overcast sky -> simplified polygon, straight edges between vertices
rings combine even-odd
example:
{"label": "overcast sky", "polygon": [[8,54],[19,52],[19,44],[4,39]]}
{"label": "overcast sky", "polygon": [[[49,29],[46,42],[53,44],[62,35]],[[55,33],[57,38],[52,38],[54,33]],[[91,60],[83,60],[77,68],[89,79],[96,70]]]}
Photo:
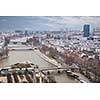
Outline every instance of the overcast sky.
{"label": "overcast sky", "polygon": [[98,16],[99,17],[95,16],[96,17],[90,16],[85,16],[87,17],[83,16],[0,16],[0,31],[4,31],[19,30],[34,30],[32,31],[41,30],[57,30],[67,28],[78,29],[82,29],[82,26],[85,24],[90,24],[92,28],[95,27],[100,27],[100,17]]}

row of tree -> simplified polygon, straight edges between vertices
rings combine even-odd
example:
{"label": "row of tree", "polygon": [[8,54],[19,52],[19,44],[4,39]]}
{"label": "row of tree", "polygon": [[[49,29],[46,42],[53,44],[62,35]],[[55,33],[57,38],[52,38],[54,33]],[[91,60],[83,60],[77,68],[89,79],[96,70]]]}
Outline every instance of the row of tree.
{"label": "row of tree", "polygon": [[89,55],[88,54],[83,56],[81,56],[82,52],[80,52],[73,50],[74,51],[70,50],[65,50],[65,52],[64,53],[58,52],[56,48],[52,47],[49,47],[45,45],[42,45],[41,51],[44,53],[48,52],[48,54],[50,57],[59,59],[59,57],[63,59],[65,61],[63,62],[69,65],[72,65],[73,63],[77,65],[81,68],[83,68],[87,71],[91,72],[96,75],[99,76],[100,76],[100,61],[99,57],[95,57],[97,56],[96,54],[94,58],[89,58]]}

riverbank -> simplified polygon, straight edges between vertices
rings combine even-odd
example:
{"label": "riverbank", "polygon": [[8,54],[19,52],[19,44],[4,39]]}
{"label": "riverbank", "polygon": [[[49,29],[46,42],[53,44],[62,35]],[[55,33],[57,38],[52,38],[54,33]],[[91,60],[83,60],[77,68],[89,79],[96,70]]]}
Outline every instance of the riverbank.
{"label": "riverbank", "polygon": [[[55,65],[57,67],[61,67],[63,66],[54,59],[51,59],[44,54],[38,50],[34,50],[36,53],[37,54],[43,59],[49,63]],[[71,72],[74,74],[78,76],[79,78],[79,80],[83,80],[87,83],[90,83],[89,79],[85,77],[85,76],[80,73],[76,72]],[[64,66],[65,66],[69,67],[70,70],[70,67],[70,66],[64,64]]]}
{"label": "riverbank", "polygon": [[7,55],[0,57],[0,61],[9,57],[10,56],[5,56]]}
{"label": "riverbank", "polygon": [[60,66],[61,66],[56,60],[52,59],[51,59],[44,54],[42,53],[38,50],[35,50],[33,51],[43,59],[49,63],[57,67]]}

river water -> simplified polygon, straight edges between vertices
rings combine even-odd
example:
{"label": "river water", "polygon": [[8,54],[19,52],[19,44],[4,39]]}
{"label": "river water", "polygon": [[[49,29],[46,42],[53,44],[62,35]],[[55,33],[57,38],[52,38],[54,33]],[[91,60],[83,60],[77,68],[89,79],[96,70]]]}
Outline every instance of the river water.
{"label": "river water", "polygon": [[33,50],[28,50],[26,51],[10,51],[9,53],[9,57],[6,59],[1,60],[0,63],[0,67],[4,67],[7,66],[12,65],[19,62],[29,61],[37,65],[41,68],[53,67],[53,65],[47,62],[40,57],[39,58],[39,54],[38,56]]}
{"label": "river water", "polygon": [[[6,66],[12,65],[16,63],[27,61],[29,61],[39,66],[40,70],[42,68],[47,68],[54,67],[54,65],[50,64],[52,63],[47,62],[38,55],[32,50],[28,50],[30,51],[10,51],[9,53],[9,57],[0,61],[0,67],[2,68]],[[57,82],[68,83],[75,83],[78,82],[74,80],[69,78],[69,77],[64,74],[60,75],[55,75],[55,78]]]}

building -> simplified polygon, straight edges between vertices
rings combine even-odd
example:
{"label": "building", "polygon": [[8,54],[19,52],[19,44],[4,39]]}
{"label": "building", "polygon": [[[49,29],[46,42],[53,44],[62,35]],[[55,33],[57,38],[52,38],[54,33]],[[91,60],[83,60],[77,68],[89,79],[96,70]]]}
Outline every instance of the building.
{"label": "building", "polygon": [[24,34],[26,35],[24,36],[28,36],[28,31],[26,29]]}
{"label": "building", "polygon": [[87,37],[91,36],[90,35],[90,25],[86,25],[88,24],[84,25],[84,29],[83,32],[84,30],[84,35],[82,36]]}
{"label": "building", "polygon": [[8,57],[8,47],[6,46],[0,45],[0,60],[4,58]]}

